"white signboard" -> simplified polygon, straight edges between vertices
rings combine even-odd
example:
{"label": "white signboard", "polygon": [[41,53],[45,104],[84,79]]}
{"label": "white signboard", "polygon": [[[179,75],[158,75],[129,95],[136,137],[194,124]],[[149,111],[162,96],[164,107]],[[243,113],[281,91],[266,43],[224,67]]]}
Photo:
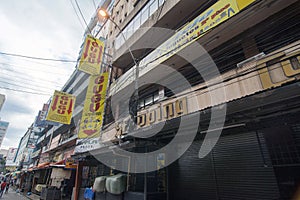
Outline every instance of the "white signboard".
{"label": "white signboard", "polygon": [[100,143],[99,138],[90,138],[88,139],[77,139],[77,144],[74,151],[76,153],[81,153],[86,152],[97,149],[103,147],[104,147],[104,145]]}

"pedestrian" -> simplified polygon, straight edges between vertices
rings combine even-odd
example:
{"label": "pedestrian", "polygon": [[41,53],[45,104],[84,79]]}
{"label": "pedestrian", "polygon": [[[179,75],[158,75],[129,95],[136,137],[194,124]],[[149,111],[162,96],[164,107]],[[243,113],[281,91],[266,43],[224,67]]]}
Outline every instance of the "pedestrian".
{"label": "pedestrian", "polygon": [[6,186],[7,184],[5,180],[4,181],[1,185],[0,188],[0,197],[1,199],[4,192],[5,188],[6,190]]}
{"label": "pedestrian", "polygon": [[5,191],[5,194],[7,194],[9,189],[10,183],[8,180]]}

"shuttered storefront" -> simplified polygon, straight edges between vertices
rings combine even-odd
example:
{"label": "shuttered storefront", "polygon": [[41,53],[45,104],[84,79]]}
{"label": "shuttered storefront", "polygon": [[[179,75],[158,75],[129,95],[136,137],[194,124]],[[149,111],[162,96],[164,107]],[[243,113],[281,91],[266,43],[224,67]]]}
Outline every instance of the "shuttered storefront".
{"label": "shuttered storefront", "polygon": [[208,156],[203,159],[197,157],[201,145],[201,141],[195,141],[183,157],[169,167],[169,199],[187,200],[192,199],[226,199],[230,200],[251,199],[279,199],[277,183],[263,136],[261,133],[251,132],[249,133],[242,133],[222,136],[213,150]]}

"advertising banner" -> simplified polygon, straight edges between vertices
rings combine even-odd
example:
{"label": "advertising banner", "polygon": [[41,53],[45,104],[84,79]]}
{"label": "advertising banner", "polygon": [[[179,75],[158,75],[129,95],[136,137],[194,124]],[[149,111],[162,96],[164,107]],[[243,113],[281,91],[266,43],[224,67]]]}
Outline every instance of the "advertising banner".
{"label": "advertising banner", "polygon": [[94,75],[98,74],[100,73],[100,69],[103,58],[104,48],[105,46],[104,41],[100,40],[89,35],[87,35],[82,52],[82,54],[79,62],[78,69],[89,74]]}
{"label": "advertising banner", "polygon": [[71,122],[72,114],[74,107],[76,97],[67,93],[58,91],[55,91],[51,103],[46,119],[47,120],[56,122],[64,124],[70,124]]}
{"label": "advertising banner", "polygon": [[81,120],[78,134],[78,138],[87,138],[96,137],[100,135],[100,131],[102,124],[104,112],[104,106],[108,81],[108,73],[102,73],[104,74],[90,76],[89,85],[87,90],[85,102]]}

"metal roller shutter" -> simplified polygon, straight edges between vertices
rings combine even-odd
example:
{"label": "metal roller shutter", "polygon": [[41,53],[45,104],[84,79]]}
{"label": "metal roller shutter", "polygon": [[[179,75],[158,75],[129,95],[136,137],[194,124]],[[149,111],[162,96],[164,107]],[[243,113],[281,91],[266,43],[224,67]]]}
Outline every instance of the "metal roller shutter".
{"label": "metal roller shutter", "polygon": [[210,155],[203,159],[198,159],[198,152],[201,145],[201,141],[195,141],[191,146],[179,160],[172,164],[169,168],[169,174],[168,172],[169,180],[168,182],[169,186],[169,200],[185,200],[200,199],[211,200],[216,199],[216,188],[213,171],[211,170],[212,168],[211,158]]}
{"label": "metal roller shutter", "polygon": [[219,199],[226,199],[230,200],[251,199],[255,200],[258,199],[262,200],[265,199],[278,199],[279,195],[277,183],[271,163],[262,134],[252,132],[246,133],[225,136],[221,137],[213,151],[214,167],[215,165]]}

